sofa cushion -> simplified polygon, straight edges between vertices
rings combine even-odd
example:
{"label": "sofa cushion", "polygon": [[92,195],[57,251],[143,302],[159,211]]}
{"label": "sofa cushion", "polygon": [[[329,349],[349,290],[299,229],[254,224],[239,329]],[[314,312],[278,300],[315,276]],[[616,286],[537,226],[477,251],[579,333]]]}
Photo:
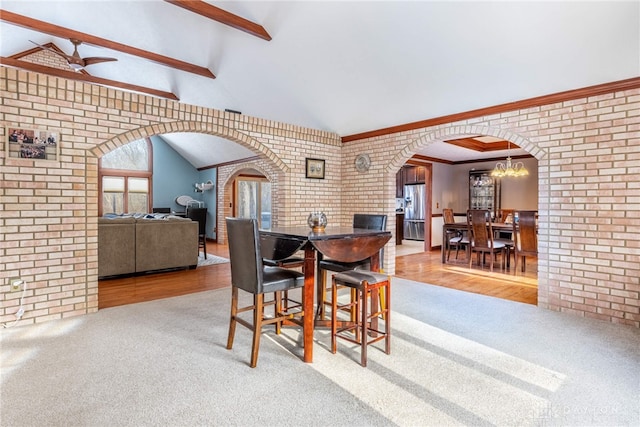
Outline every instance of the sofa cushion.
{"label": "sofa cushion", "polygon": [[148,271],[197,266],[198,258],[198,224],[187,218],[164,214],[109,214],[98,219],[98,277],[104,277]]}
{"label": "sofa cushion", "polygon": [[99,218],[98,225],[98,276],[101,277],[125,274],[130,274],[135,272],[136,249],[135,240],[135,233],[136,223],[134,218],[115,218],[111,219]]}
{"label": "sofa cushion", "polygon": [[144,219],[138,219],[135,228],[136,254],[136,271],[140,272],[181,267],[196,266],[198,259],[198,224],[188,219],[181,218],[168,220]]}

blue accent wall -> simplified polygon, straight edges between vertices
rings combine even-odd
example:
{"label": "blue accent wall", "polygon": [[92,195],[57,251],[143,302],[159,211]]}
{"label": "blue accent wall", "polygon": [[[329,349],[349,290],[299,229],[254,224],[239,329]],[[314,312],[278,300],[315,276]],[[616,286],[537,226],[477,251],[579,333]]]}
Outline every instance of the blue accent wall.
{"label": "blue accent wall", "polygon": [[217,168],[212,168],[201,171],[199,171],[197,180],[192,183],[192,187],[195,188],[194,186],[195,182],[206,183],[209,179],[214,184],[214,188],[210,190],[199,193],[192,193],[191,197],[197,200],[203,201],[208,209],[207,215],[206,234],[208,238],[213,239],[217,238],[214,230],[216,226],[217,193],[216,183],[217,181]]}
{"label": "blue accent wall", "polygon": [[161,136],[151,136],[153,148],[153,207],[167,207],[174,211],[182,211],[186,209],[175,202],[178,196],[185,195],[204,203],[208,210],[206,233],[208,238],[215,239],[214,227],[216,226],[216,188],[203,192],[195,192],[195,183],[201,183],[210,180],[215,184],[218,172],[215,168],[199,171],[163,140]]}

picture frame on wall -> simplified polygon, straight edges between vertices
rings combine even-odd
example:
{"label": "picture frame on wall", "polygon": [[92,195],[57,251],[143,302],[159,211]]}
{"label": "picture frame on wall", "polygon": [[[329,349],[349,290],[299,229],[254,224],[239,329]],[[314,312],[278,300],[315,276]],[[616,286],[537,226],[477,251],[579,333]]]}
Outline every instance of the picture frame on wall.
{"label": "picture frame on wall", "polygon": [[5,149],[8,157],[13,158],[41,160],[57,161],[59,156],[60,133],[58,131],[21,126],[8,126],[5,128],[6,142]]}
{"label": "picture frame on wall", "polygon": [[306,158],[306,178],[317,179],[325,179],[325,160],[322,159]]}

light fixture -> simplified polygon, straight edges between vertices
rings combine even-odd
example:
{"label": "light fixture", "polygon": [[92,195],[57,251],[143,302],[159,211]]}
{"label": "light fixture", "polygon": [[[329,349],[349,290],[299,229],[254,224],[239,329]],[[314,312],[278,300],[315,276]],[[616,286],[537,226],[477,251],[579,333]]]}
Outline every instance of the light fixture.
{"label": "light fixture", "polygon": [[69,63],[70,68],[72,68],[75,72],[79,72],[83,70],[84,68],[81,64],[71,63]]}
{"label": "light fixture", "polygon": [[495,167],[491,173],[491,176],[500,178],[503,177],[515,177],[526,176],[530,174],[522,162],[512,162],[510,155],[510,141],[508,141],[508,148],[507,157],[505,162],[498,162]]}
{"label": "light fixture", "polygon": [[214,185],[212,181],[210,180],[209,180],[205,183],[195,183],[195,192],[200,192],[207,191],[213,189]]}

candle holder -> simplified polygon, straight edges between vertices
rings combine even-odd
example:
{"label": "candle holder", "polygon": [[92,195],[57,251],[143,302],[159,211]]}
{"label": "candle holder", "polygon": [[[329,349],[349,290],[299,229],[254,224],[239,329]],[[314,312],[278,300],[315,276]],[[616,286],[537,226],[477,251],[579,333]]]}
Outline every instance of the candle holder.
{"label": "candle holder", "polygon": [[322,212],[312,212],[309,216],[307,221],[313,232],[320,232],[324,231],[327,224],[327,219],[326,215]]}

